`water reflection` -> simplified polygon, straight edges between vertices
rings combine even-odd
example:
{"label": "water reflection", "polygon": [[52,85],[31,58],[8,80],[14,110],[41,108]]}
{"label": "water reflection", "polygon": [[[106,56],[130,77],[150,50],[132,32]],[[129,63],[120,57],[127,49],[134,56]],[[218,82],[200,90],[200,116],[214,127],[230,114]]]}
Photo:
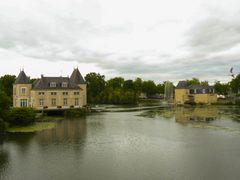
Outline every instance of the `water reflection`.
{"label": "water reflection", "polygon": [[184,124],[191,122],[210,122],[217,119],[218,113],[218,109],[215,107],[200,107],[190,108],[180,107],[176,107],[175,112],[175,118],[176,122]]}
{"label": "water reflection", "polygon": [[87,131],[87,127],[86,118],[82,118],[80,119],[65,120],[61,122],[60,122],[56,128],[50,130],[42,131],[42,132],[37,134],[37,139],[40,144],[62,143],[65,142],[77,144],[82,144],[85,142]]}
{"label": "water reflection", "polygon": [[9,153],[7,151],[0,149],[0,179],[2,179],[3,175],[7,169],[8,167],[9,157]]}

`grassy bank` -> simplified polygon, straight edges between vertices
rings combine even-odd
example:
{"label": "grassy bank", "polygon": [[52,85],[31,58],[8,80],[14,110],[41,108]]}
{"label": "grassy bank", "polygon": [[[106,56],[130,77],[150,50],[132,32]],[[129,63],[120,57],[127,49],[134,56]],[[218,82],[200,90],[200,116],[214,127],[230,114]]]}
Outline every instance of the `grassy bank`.
{"label": "grassy bank", "polygon": [[41,116],[37,118],[35,123],[29,125],[23,126],[10,126],[5,130],[9,133],[21,133],[36,132],[54,128],[57,124],[57,122],[63,120],[64,118],[65,117],[61,117],[45,116]]}
{"label": "grassy bank", "polygon": [[21,126],[9,127],[7,128],[7,132],[12,133],[20,132],[21,133],[32,132],[36,132],[48,129],[51,129],[55,127],[56,125],[56,123],[52,122],[37,122],[31,125],[23,126],[19,127]]}

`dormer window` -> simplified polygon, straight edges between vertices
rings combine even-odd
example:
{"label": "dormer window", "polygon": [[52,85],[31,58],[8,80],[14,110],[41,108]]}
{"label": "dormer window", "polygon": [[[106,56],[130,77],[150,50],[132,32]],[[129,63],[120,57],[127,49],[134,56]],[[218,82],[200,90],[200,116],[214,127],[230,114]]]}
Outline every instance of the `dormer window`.
{"label": "dormer window", "polygon": [[68,83],[67,82],[63,82],[62,85],[62,87],[67,87],[68,85]]}
{"label": "dormer window", "polygon": [[56,87],[56,82],[51,82],[50,85],[50,87]]}

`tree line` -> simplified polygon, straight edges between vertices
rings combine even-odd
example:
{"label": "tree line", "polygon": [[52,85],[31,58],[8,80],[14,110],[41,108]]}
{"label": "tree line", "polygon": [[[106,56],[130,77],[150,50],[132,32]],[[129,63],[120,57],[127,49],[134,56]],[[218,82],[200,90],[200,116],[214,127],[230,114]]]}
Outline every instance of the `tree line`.
{"label": "tree line", "polygon": [[137,78],[134,80],[127,79],[126,81],[123,77],[115,77],[108,80],[105,80],[105,76],[98,73],[93,72],[86,75],[85,78],[87,85],[87,91],[88,103],[99,104],[103,103],[106,104],[135,104],[138,102],[139,96],[141,93],[145,93],[147,97],[150,97],[158,93],[159,94],[164,94],[164,83],[161,83],[156,85],[154,81],[150,80],[145,81],[140,78]]}

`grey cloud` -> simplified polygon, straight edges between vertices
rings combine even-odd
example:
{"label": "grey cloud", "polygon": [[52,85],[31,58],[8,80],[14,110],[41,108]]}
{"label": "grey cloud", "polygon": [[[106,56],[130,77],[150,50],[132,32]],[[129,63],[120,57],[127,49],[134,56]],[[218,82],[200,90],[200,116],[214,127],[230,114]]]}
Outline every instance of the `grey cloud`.
{"label": "grey cloud", "polygon": [[195,25],[188,33],[189,35],[189,39],[188,44],[192,50],[201,54],[216,52],[222,51],[231,48],[240,43],[240,14],[236,14],[236,17],[233,19],[213,17],[209,17]]}
{"label": "grey cloud", "polygon": [[[36,59],[44,59],[50,61],[56,61],[60,60],[69,61],[77,61],[80,63],[92,63],[105,70],[127,77],[148,77],[157,81],[161,81],[169,79],[173,81],[194,77],[200,77],[201,79],[222,78],[226,77],[231,66],[240,66],[240,62],[238,59],[240,53],[219,56],[215,55],[211,57],[208,55],[230,49],[240,43],[240,27],[239,16],[236,16],[235,19],[225,19],[214,17],[210,17],[201,22],[197,23],[188,33],[187,37],[186,46],[190,55],[180,59],[175,58],[172,54],[161,53],[142,50],[131,54],[126,54],[110,52],[107,49],[103,51],[92,50],[87,46],[89,38],[107,37],[116,33],[131,32],[131,25],[123,25],[108,27],[97,26],[93,20],[86,17],[79,16],[77,13],[73,14],[63,14],[52,11],[48,12],[47,11],[39,12],[41,9],[36,12],[36,17],[32,17],[29,13],[29,17],[24,19],[16,17],[12,19],[4,16],[4,14],[0,16],[0,48],[12,50],[28,57],[32,57]],[[147,63],[146,58],[153,55],[154,61],[151,63]],[[148,31],[154,30],[159,24],[154,27]]]}

